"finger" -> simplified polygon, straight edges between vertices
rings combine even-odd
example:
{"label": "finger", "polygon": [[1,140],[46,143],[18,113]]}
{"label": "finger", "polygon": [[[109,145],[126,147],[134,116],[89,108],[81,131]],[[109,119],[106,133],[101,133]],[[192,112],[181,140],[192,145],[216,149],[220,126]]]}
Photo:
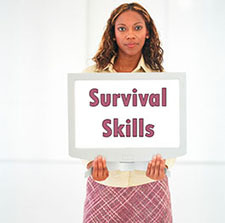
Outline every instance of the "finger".
{"label": "finger", "polygon": [[87,164],[87,169],[91,169],[89,168],[93,167],[93,163],[94,161],[93,160],[91,161]]}
{"label": "finger", "polygon": [[161,160],[160,169],[160,178],[164,178],[165,173],[164,169],[165,167],[164,162],[165,161]]}
{"label": "finger", "polygon": [[104,157],[103,156],[102,162],[103,160],[103,178],[106,179],[107,177],[107,171],[108,171],[106,167],[106,161]]}
{"label": "finger", "polygon": [[104,157],[103,156],[102,162],[103,160],[103,169],[106,169],[106,161]]}
{"label": "finger", "polygon": [[157,155],[155,169],[154,174],[155,178],[158,178],[159,177],[160,167],[160,157],[158,156]]}
{"label": "finger", "polygon": [[150,176],[151,164],[152,166],[151,162],[149,162],[147,167],[146,174],[149,178]]}
{"label": "finger", "polygon": [[100,155],[98,158],[98,178],[100,178],[100,180],[103,176],[103,169],[102,158]]}
{"label": "finger", "polygon": [[155,168],[155,162],[156,160],[154,155],[152,162],[151,163],[150,176],[153,180]]}
{"label": "finger", "polygon": [[109,172],[107,168],[104,170],[103,179],[104,177],[103,181],[104,180],[109,176]]}
{"label": "finger", "polygon": [[108,169],[107,168],[104,172],[104,181],[109,175]]}
{"label": "finger", "polygon": [[93,169],[92,176],[96,181],[97,179],[97,160],[95,159],[93,163]]}

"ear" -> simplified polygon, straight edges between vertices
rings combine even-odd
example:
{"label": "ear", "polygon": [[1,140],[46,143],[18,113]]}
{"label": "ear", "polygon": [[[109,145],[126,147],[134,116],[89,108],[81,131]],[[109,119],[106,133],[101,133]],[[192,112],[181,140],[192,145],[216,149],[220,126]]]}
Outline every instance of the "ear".
{"label": "ear", "polygon": [[149,39],[149,32],[147,32],[146,35],[146,39]]}

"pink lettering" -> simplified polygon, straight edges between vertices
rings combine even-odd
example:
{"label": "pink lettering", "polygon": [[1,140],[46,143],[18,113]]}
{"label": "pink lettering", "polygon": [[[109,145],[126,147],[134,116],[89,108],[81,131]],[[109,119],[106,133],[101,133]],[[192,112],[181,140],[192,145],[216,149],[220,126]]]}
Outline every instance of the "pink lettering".
{"label": "pink lettering", "polygon": [[111,124],[111,120],[109,119],[107,119],[103,121],[102,125],[103,127],[106,131],[106,133],[103,133],[103,137],[110,137],[112,135],[112,131],[111,128],[106,124]]}
{"label": "pink lettering", "polygon": [[114,137],[118,137],[118,135],[121,137],[125,137],[122,131],[123,127],[125,126],[123,125],[118,125],[118,119],[116,119],[118,118],[114,119]]}
{"label": "pink lettering", "polygon": [[162,106],[168,106],[166,105],[167,101],[167,97],[166,99],[167,93],[166,91],[168,90],[166,88],[162,88]]}
{"label": "pink lettering", "polygon": [[94,107],[98,105],[99,103],[98,97],[95,96],[95,93],[98,93],[98,89],[94,88],[95,89],[91,89],[89,93],[89,95],[94,101],[95,102],[90,102],[90,106]]}
{"label": "pink lettering", "polygon": [[145,128],[145,130],[149,133],[144,134],[146,135],[144,136],[151,137],[154,135],[154,131],[151,129],[154,128],[154,125],[148,124]]}
{"label": "pink lettering", "polygon": [[156,106],[160,106],[160,95],[158,94],[151,94],[149,99],[149,103],[152,107]]}

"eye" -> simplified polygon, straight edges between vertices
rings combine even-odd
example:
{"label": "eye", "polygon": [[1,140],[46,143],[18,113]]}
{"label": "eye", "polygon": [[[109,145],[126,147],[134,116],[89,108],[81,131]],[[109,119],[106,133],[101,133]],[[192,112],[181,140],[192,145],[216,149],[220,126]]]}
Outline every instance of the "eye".
{"label": "eye", "polygon": [[118,30],[121,31],[125,31],[126,30],[125,27],[119,27]]}
{"label": "eye", "polygon": [[137,30],[141,30],[142,28],[142,26],[136,26],[135,29]]}
{"label": "eye", "polygon": [[142,26],[138,25],[140,26],[136,26],[135,29],[136,30],[141,30],[142,28]]}

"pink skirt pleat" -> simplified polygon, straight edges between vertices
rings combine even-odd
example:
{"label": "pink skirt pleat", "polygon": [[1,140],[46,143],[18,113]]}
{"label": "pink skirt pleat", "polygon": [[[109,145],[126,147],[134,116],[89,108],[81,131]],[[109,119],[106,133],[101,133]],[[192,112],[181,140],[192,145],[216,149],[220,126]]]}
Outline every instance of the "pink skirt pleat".
{"label": "pink skirt pleat", "polygon": [[168,180],[167,176],[162,180],[149,183],[141,185],[128,187],[113,187],[100,184],[94,180],[90,175],[87,181],[86,197],[84,207],[83,223],[88,223],[172,223],[172,214],[171,207],[170,194],[168,184]]}

